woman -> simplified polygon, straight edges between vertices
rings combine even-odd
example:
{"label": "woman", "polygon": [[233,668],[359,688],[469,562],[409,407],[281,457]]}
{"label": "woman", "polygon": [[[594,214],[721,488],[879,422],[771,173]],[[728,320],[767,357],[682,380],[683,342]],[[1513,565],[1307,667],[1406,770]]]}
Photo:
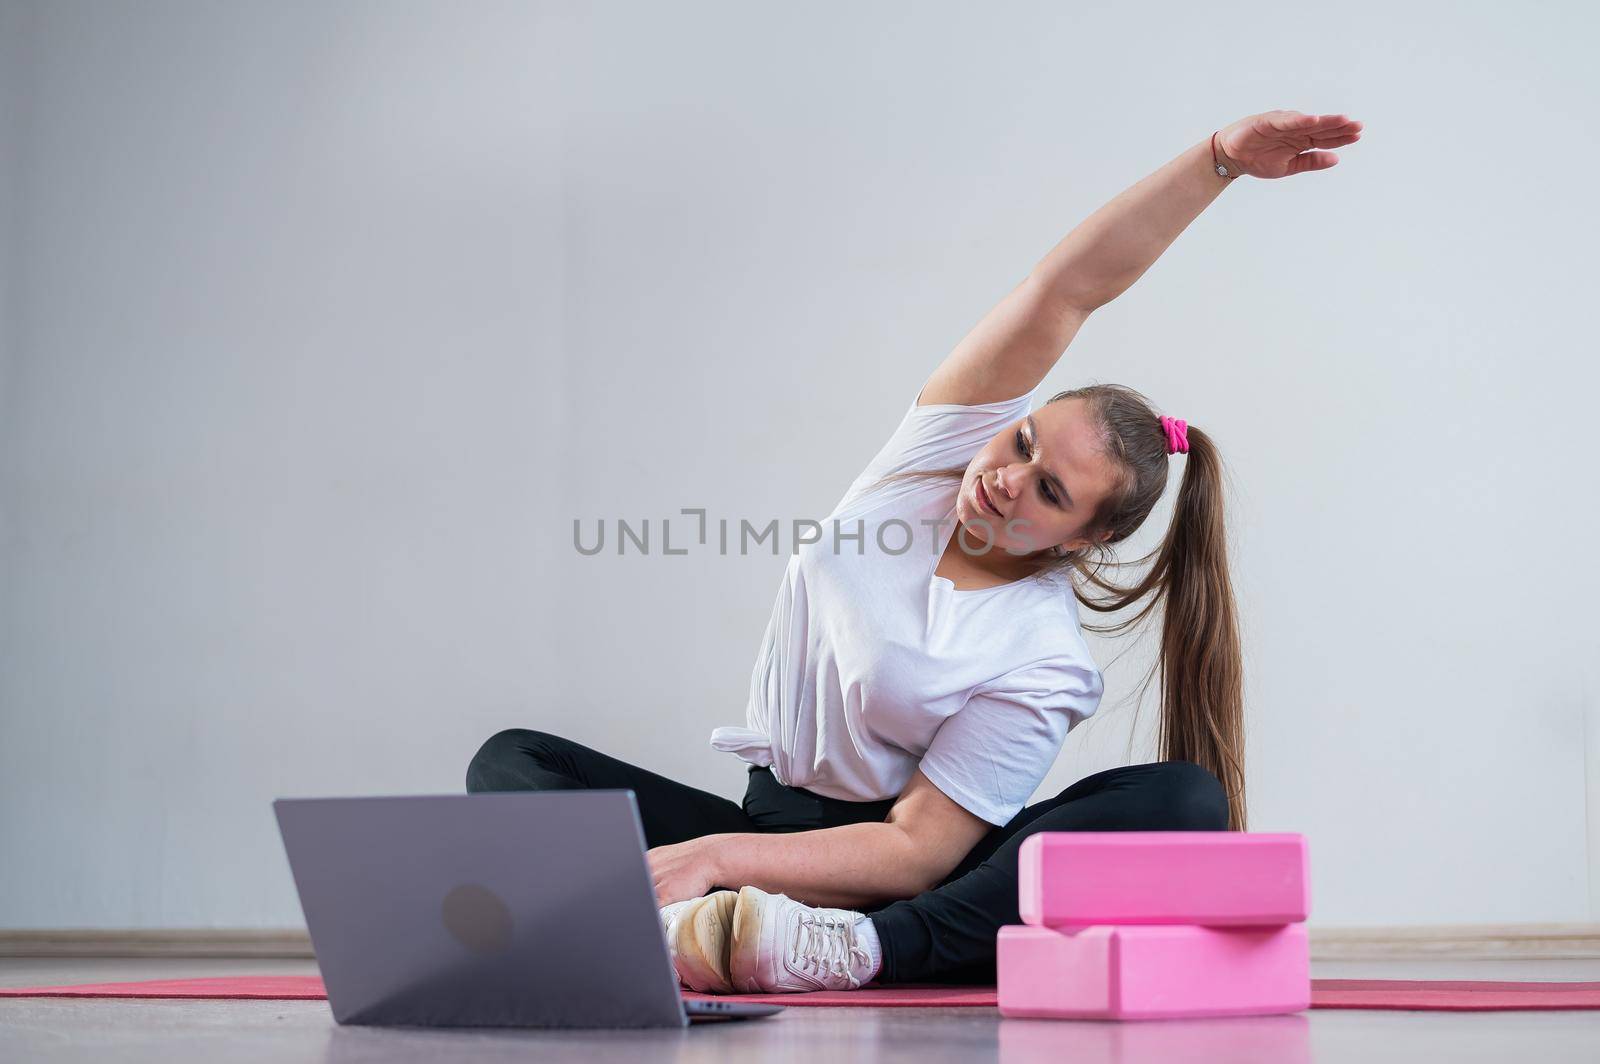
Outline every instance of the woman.
{"label": "woman", "polygon": [[[1066,236],[932,373],[891,438],[829,515],[833,534],[792,556],[752,676],[746,728],[718,728],[711,741],[750,764],[742,806],[544,733],[513,729],[490,738],[468,767],[468,790],[631,788],[637,797],[667,938],[682,982],[705,992],[840,990],[875,982],[992,981],[997,928],[1018,921],[1017,852],[1034,831],[1244,830],[1241,663],[1224,536],[1221,458],[1207,433],[1156,412],[1132,389],[1103,384],[1060,393],[1030,413],[1033,393],[1091,313],[1127,289],[1237,175],[1274,179],[1334,166],[1333,149],[1359,140],[1361,122],[1278,109],[1221,128],[1112,200]],[[1077,603],[1108,612],[1148,599],[1131,619],[1091,631],[1122,631],[1162,603],[1160,762],[1111,769],[1082,779],[1054,798],[1024,808],[1073,725],[1095,712],[1104,687],[1081,634]],[[1170,525],[1158,550],[1146,575],[1131,588],[1116,587],[1097,573],[1112,548],[1138,529],[1164,492],[1171,453],[1187,454]]]}

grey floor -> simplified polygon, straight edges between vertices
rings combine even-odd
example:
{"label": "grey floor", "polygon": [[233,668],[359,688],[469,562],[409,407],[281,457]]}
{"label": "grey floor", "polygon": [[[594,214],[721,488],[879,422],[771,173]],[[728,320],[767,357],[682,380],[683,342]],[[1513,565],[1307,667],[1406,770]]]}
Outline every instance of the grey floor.
{"label": "grey floor", "polygon": [[[233,1061],[330,1062],[465,1060],[565,1061],[668,1060],[690,1064],[729,1057],[828,1064],[859,1060],[915,1061],[919,1064],[996,1060],[1007,1062],[1216,1061],[1286,1064],[1435,1060],[1556,1062],[1600,1060],[1600,1012],[1454,1013],[1315,1011],[1298,1016],[1194,1022],[1165,1021],[1131,1024],[1004,1020],[992,1009],[849,1009],[793,1008],[772,1019],[664,1032],[403,1031],[336,1027],[324,1002],[178,1001],[0,999],[0,1061],[189,1062]],[[316,971],[311,961],[146,960],[0,958],[0,986],[10,986],[241,974],[298,974]],[[1600,960],[1565,961],[1350,962],[1316,965],[1317,977],[1600,980]]]}

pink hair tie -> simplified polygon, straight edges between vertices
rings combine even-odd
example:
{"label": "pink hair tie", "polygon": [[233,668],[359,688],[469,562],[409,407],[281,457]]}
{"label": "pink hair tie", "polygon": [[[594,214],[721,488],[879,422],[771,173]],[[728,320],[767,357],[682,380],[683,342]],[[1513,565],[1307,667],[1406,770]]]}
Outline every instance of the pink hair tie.
{"label": "pink hair tie", "polygon": [[1168,454],[1188,452],[1187,425],[1185,420],[1172,418],[1161,414],[1159,421],[1166,439]]}

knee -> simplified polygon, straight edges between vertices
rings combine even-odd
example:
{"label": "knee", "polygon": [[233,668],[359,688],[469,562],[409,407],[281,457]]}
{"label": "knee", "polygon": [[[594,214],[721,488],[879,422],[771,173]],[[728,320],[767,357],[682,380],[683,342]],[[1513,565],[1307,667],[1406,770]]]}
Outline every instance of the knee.
{"label": "knee", "polygon": [[491,736],[478,750],[469,762],[466,775],[466,788],[469,793],[474,793],[507,789],[502,780],[518,775],[512,771],[513,766],[526,765],[529,761],[541,768],[548,768],[552,754],[561,740],[550,734],[527,729],[505,729]]}
{"label": "knee", "polygon": [[1215,775],[1198,764],[1187,761],[1168,761],[1152,766],[1158,770],[1157,796],[1161,810],[1161,818],[1166,824],[1161,830],[1223,831],[1228,829],[1229,805],[1224,787]]}

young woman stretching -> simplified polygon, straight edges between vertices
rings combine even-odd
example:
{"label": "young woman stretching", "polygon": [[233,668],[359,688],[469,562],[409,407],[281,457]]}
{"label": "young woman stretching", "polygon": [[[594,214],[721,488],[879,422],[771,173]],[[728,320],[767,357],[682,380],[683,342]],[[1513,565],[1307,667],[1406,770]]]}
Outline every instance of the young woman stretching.
{"label": "young woman stretching", "polygon": [[[1358,140],[1361,122],[1280,110],[1247,117],[1202,140],[1109,202],[1066,236],[931,374],[889,440],[830,513],[832,533],[791,557],[753,672],[745,727],[717,728],[711,743],[750,764],[742,806],[546,733],[509,729],[485,742],[468,767],[467,790],[625,788],[635,790],[666,933],[682,982],[706,992],[837,990],[878,982],[993,981],[997,928],[1018,921],[1017,851],[1032,831],[1244,830],[1241,661],[1225,545],[1221,458],[1207,433],[1154,411],[1137,391],[1100,384],[1059,393],[1033,411],[1033,394],[1090,314],[1128,288],[1235,177],[1279,178],[1334,166],[1333,149]],[[1024,809],[1073,725],[1095,712],[1104,686],[1081,633],[1077,603],[1107,613],[1149,599],[1128,621],[1089,630],[1120,632],[1163,604],[1159,762],[1104,770]],[[1119,587],[1098,575],[1114,547],[1138,529],[1165,490],[1171,453],[1187,454],[1169,528],[1153,555],[1111,566],[1154,563],[1133,587]]]}

